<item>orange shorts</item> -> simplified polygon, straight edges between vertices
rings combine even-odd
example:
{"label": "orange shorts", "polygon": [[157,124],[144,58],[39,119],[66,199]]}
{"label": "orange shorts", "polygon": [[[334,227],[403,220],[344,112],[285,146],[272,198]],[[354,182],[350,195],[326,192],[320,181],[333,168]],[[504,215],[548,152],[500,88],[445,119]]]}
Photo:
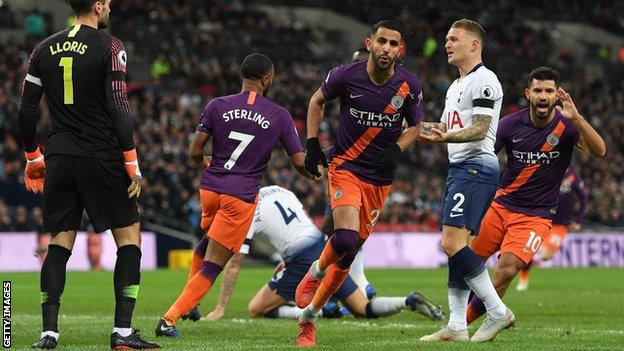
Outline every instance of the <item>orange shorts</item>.
{"label": "orange shorts", "polygon": [[209,190],[200,189],[200,194],[202,210],[201,228],[206,231],[207,236],[235,253],[238,253],[245,239],[253,220],[256,206],[257,200],[253,203],[249,203],[232,196],[224,194],[220,194]]}
{"label": "orange shorts", "polygon": [[568,231],[568,227],[565,225],[553,224],[548,237],[544,242],[543,247],[548,250],[553,254],[559,251],[562,245],[564,239]]}
{"label": "orange shorts", "polygon": [[511,253],[520,258],[525,264],[531,261],[532,258],[550,232],[551,220],[512,211],[494,201],[493,201],[490,206],[482,221],[479,234],[470,244],[473,251],[478,255],[484,257],[489,257],[498,251],[502,254],[506,252]]}
{"label": "orange shorts", "polygon": [[367,239],[378,219],[390,189],[391,185],[382,186],[374,185],[363,181],[358,178],[349,170],[337,170],[335,165],[331,164],[328,171],[330,200],[332,209],[342,206],[352,206],[358,208],[360,215],[360,224],[359,237],[363,240]]}

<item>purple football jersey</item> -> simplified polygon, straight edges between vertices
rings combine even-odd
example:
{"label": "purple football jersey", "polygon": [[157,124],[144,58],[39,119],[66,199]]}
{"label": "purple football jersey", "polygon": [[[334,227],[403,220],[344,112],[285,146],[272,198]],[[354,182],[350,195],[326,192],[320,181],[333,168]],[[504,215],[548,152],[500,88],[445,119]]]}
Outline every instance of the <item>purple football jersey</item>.
{"label": "purple football jersey", "polygon": [[565,173],[570,164],[574,148],[580,137],[579,132],[573,124],[556,111],[553,120],[543,128],[536,128],[531,122],[528,109],[524,109],[515,113],[505,116],[500,122],[497,133],[497,139],[495,145],[496,152],[505,147],[507,158],[507,164],[500,183],[500,187],[496,195],[495,201],[513,211],[543,218],[552,219],[558,204],[559,189]]}
{"label": "purple football jersey", "polygon": [[563,180],[561,183],[559,194],[559,203],[552,224],[569,225],[573,214],[575,211],[574,207],[575,203],[575,195],[579,200],[579,208],[574,221],[577,223],[582,224],[585,215],[588,197],[582,180],[579,173],[574,170],[570,167],[567,171]]}
{"label": "purple football jersey", "polygon": [[375,185],[388,185],[392,183],[395,172],[378,173],[373,165],[381,151],[397,141],[403,130],[402,125],[404,119],[410,127],[422,121],[422,87],[419,79],[400,64],[396,64],[394,75],[383,85],[377,85],[372,82],[366,70],[367,60],[332,68],[320,89],[328,101],[340,97],[340,128],[337,132],[336,143],[329,154],[332,161],[339,168],[348,169],[362,180]]}
{"label": "purple football jersey", "polygon": [[289,155],[303,151],[292,117],[288,111],[255,92],[246,91],[238,94],[216,98],[208,103],[200,118],[197,131],[212,135],[213,152],[212,161],[209,167],[203,171],[201,179],[201,188],[236,197],[247,202],[253,202],[258,193],[262,177],[269,161],[272,151],[279,141],[284,147]]}

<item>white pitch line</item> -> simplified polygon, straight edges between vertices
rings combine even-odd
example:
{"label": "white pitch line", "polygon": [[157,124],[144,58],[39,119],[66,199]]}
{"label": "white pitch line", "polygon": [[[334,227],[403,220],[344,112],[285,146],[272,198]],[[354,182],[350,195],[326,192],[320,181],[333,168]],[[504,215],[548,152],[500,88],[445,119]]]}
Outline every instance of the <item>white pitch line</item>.
{"label": "white pitch line", "polygon": [[[435,326],[428,323],[379,323],[370,321],[336,320],[323,322],[336,325],[351,326],[361,328],[396,329],[421,329]],[[570,332],[572,335],[577,334],[607,334],[624,335],[624,330],[612,329],[585,329],[554,327],[542,327],[538,328],[530,327],[520,327],[516,326],[514,330],[523,331],[543,331],[557,333],[561,333]],[[268,322],[268,319],[229,318],[218,320],[218,322],[228,322],[239,324],[254,324],[261,325],[270,323],[260,323],[262,320]],[[101,318],[103,316],[81,315],[69,315],[61,314],[58,319],[73,320],[79,321],[82,320],[93,320]],[[11,319],[15,322],[19,319],[24,319],[29,320],[33,319],[40,320],[42,316],[31,314],[13,314]],[[143,320],[158,320],[161,316],[135,316],[134,319]],[[202,319],[205,322],[217,322],[217,321]]]}

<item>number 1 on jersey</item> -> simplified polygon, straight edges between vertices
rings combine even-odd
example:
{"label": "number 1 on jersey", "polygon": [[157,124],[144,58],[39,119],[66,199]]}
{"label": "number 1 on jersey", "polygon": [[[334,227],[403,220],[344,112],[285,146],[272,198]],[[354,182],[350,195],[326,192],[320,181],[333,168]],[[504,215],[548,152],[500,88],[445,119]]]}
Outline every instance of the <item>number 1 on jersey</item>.
{"label": "number 1 on jersey", "polygon": [[64,104],[74,104],[73,91],[73,79],[72,75],[73,59],[72,57],[61,57],[59,67],[63,67],[64,96]]}
{"label": "number 1 on jersey", "polygon": [[230,170],[233,168],[242,152],[244,151],[254,138],[254,136],[252,135],[231,131],[227,138],[240,141],[240,143],[233,152],[230,157],[228,161],[224,164],[224,168]]}

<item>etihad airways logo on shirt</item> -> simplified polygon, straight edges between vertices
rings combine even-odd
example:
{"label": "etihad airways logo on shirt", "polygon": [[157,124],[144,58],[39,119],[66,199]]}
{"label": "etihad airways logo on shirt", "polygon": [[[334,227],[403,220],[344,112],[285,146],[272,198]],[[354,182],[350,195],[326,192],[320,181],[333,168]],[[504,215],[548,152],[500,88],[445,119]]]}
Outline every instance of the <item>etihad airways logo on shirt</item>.
{"label": "etihad airways logo on shirt", "polygon": [[542,151],[536,152],[525,152],[514,150],[511,151],[515,159],[520,162],[528,165],[535,164],[549,164],[560,156],[560,151],[540,152]]}
{"label": "etihad airways logo on shirt", "polygon": [[392,114],[388,114],[365,111],[358,110],[354,108],[350,108],[349,111],[352,116],[357,120],[357,123],[368,127],[391,127],[396,122],[401,120],[401,113]]}

